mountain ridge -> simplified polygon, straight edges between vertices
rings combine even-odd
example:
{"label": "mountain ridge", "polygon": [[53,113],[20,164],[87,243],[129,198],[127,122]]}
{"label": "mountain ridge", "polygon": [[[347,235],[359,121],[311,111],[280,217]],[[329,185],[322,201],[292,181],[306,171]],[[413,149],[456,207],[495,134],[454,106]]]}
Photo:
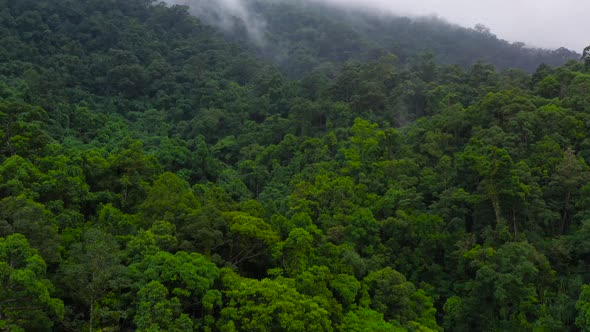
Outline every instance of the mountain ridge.
{"label": "mountain ridge", "polygon": [[[531,73],[542,63],[552,66],[559,66],[570,60],[580,58],[580,54],[565,48],[554,50],[527,47],[521,42],[511,43],[498,38],[484,26],[479,25],[475,28],[465,28],[445,21],[437,17],[410,17],[378,12],[370,9],[353,9],[311,0],[290,1],[266,0],[220,1],[215,7],[211,2],[200,0],[180,1],[193,9],[192,13],[210,24],[220,26],[214,17],[224,17],[224,23],[220,25],[229,35],[246,44],[252,35],[256,35],[256,48],[262,56],[275,62],[291,76],[296,77],[303,72],[307,73],[323,67],[329,62],[342,64],[347,61],[369,61],[390,53],[396,54],[403,63],[410,63],[412,58],[424,53],[433,53],[438,63],[459,65],[467,68],[478,61],[490,63],[500,69],[519,68]],[[240,11],[229,9],[235,2],[240,4]],[[234,24],[226,24],[231,17]],[[218,13],[212,16],[204,13]]]}

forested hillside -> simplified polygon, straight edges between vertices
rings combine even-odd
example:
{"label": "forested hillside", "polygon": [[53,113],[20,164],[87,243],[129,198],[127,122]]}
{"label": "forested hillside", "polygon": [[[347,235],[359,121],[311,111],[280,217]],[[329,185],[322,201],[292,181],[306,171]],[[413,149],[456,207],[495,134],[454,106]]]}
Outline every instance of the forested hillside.
{"label": "forested hillside", "polygon": [[480,62],[468,67],[437,65],[431,56],[416,56],[403,61],[387,52],[371,61],[335,63],[335,76],[301,67],[306,74],[298,80],[191,16],[187,7],[171,7],[148,0],[0,0],[0,330],[15,331],[468,331],[589,330],[590,321],[590,125],[590,50],[583,61],[570,61],[562,67],[539,66],[532,75],[518,69],[500,70]]}
{"label": "forested hillside", "polygon": [[493,64],[497,69],[520,68],[532,74],[541,63],[559,67],[572,59],[579,59],[579,54],[568,49],[548,50],[530,47],[520,42],[511,43],[498,38],[487,27],[480,25],[470,29],[451,24],[435,17],[403,17],[368,9],[361,10],[326,4],[316,0],[249,0],[227,1],[192,0],[167,0],[172,2],[190,5],[193,13],[207,22],[221,27],[232,37],[250,44],[266,58],[277,63],[289,77],[301,78],[302,74],[317,70],[332,73],[347,61],[373,61],[391,52],[397,55],[400,63],[407,64],[415,57],[427,53],[433,53],[436,63],[458,65],[466,68],[479,61]]}

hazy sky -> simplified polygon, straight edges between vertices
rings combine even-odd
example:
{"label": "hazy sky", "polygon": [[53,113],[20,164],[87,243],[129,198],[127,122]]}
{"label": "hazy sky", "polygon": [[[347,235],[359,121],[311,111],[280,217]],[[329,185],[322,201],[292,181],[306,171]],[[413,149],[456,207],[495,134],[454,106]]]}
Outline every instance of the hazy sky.
{"label": "hazy sky", "polygon": [[481,23],[487,26],[500,38],[512,41],[523,41],[529,46],[537,46],[549,48],[557,48],[563,46],[581,53],[584,47],[590,45],[590,0],[315,0],[357,6],[363,8],[371,6],[390,10],[401,14],[424,15],[436,15],[458,24],[468,27],[473,27],[476,23]]}

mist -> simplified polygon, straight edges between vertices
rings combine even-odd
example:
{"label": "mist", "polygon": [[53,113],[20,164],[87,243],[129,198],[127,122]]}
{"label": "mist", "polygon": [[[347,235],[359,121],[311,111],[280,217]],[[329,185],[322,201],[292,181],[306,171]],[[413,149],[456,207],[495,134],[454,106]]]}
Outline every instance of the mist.
{"label": "mist", "polygon": [[371,8],[402,15],[417,16],[426,16],[435,15],[443,18],[450,22],[466,27],[472,27],[479,23],[486,25],[500,38],[513,42],[519,41],[531,46],[555,49],[561,47],[565,47],[578,52],[590,44],[590,21],[586,18],[590,10],[590,1],[578,0],[462,0],[361,0],[313,0],[344,6],[362,9]]}
{"label": "mist", "polygon": [[[585,17],[590,11],[590,1],[577,0],[445,0],[289,0],[291,1],[312,2],[331,5],[353,10],[374,10],[379,12],[413,17],[428,16],[437,16],[451,23],[466,27],[473,27],[477,24],[486,25],[497,37],[513,42],[523,42],[529,47],[539,47],[553,49],[564,47],[581,53],[584,48],[590,44],[590,21]],[[235,17],[240,18],[244,24],[248,35],[259,45],[265,44],[265,22],[246,7],[247,0],[167,0],[168,3],[188,5],[192,11],[207,22],[227,30],[235,29]]]}
{"label": "mist", "polygon": [[[264,36],[266,24],[263,19],[256,17],[255,13],[248,9],[243,0],[165,0],[168,4],[184,5],[188,6],[193,14],[197,16],[207,23],[227,31],[231,31],[237,28],[245,28],[248,36],[259,46],[265,46],[266,42]],[[243,26],[237,27],[236,18],[240,19]]]}

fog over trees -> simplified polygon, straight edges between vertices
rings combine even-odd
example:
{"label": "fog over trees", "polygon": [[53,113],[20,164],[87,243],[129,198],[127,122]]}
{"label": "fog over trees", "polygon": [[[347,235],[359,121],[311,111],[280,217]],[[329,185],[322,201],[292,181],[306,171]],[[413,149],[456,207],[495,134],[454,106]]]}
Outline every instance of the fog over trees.
{"label": "fog over trees", "polygon": [[300,78],[303,73],[322,69],[329,72],[333,71],[333,66],[349,61],[372,61],[393,52],[403,64],[409,63],[418,56],[431,53],[437,63],[460,65],[467,68],[478,61],[490,63],[501,69],[519,68],[532,73],[542,62],[556,67],[571,59],[579,59],[579,54],[565,48],[553,50],[527,47],[523,42],[508,42],[497,37],[489,27],[481,23],[476,24],[471,28],[464,28],[434,16],[402,16],[386,11],[379,11],[369,6],[362,8],[334,4],[318,0],[285,1],[279,0],[226,0],[213,2],[202,0],[178,0],[190,8],[190,12],[209,24],[217,27],[244,45],[253,47],[263,57],[278,64],[289,76]]}

